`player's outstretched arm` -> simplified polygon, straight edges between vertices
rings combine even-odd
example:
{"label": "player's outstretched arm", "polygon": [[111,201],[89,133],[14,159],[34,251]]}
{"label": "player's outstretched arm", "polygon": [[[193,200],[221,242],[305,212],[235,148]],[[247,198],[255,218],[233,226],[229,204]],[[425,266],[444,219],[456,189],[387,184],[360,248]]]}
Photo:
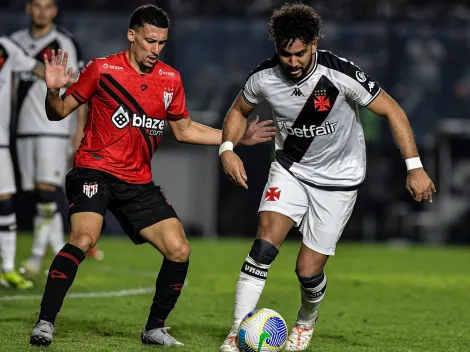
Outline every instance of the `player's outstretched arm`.
{"label": "player's outstretched arm", "polygon": [[66,69],[68,57],[68,53],[66,51],[63,56],[61,49],[59,49],[56,57],[55,55],[55,51],[52,49],[50,61],[46,54],[44,57],[45,69],[45,80],[47,88],[47,92],[45,104],[47,117],[51,121],[58,121],[63,119],[66,117],[80,105],[73,97],[69,96],[62,99],[60,95],[60,89],[66,87],[70,82],[72,75],[72,68]]}
{"label": "player's outstretched arm", "polygon": [[436,191],[433,183],[425,171],[421,163],[411,126],[405,113],[396,101],[382,90],[377,97],[368,105],[368,109],[376,114],[385,118],[389,123],[394,139],[400,150],[403,158],[407,164],[408,171],[406,188],[415,200],[419,202],[422,200],[432,200],[432,193]]}
{"label": "player's outstretched arm", "polygon": [[256,107],[248,104],[244,100],[241,91],[232,106],[228,112],[224,122],[222,136],[223,142],[219,149],[219,153],[224,171],[232,182],[246,189],[248,189],[246,172],[243,163],[237,154],[233,152],[233,147],[239,143],[246,132],[248,123],[247,118]]}

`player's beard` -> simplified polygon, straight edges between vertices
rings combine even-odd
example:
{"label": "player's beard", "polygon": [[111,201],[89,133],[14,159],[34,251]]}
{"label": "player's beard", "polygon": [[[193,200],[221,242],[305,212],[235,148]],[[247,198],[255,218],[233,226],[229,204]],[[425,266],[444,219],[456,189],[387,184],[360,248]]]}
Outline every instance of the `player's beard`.
{"label": "player's beard", "polygon": [[313,59],[314,55],[312,54],[306,68],[302,67],[301,70],[301,75],[297,77],[290,74],[289,70],[290,66],[282,64],[283,69],[286,76],[291,80],[295,82],[299,82],[300,81],[309,73],[312,68],[313,63]]}

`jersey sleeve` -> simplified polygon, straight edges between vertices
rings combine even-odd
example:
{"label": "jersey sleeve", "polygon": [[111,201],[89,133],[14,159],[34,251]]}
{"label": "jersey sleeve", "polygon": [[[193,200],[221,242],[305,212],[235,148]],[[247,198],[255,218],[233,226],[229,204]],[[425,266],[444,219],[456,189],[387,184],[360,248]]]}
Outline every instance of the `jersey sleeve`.
{"label": "jersey sleeve", "polygon": [[8,39],[4,42],[6,42],[7,49],[12,56],[12,62],[14,62],[14,65],[12,65],[12,69],[14,72],[31,71],[37,66],[38,62],[37,60],[31,57],[17,44],[13,41]]}
{"label": "jersey sleeve", "polygon": [[379,94],[381,90],[379,84],[375,81],[360,68],[352,62],[344,58],[338,57],[335,56],[335,67],[340,73],[338,81],[342,86],[343,94],[363,106],[369,105]]}
{"label": "jersey sleeve", "polygon": [[167,118],[171,120],[176,120],[190,117],[186,107],[186,101],[184,89],[182,82],[180,78],[175,88],[174,92],[172,92],[168,89],[164,89],[163,94],[163,98],[167,113]]}
{"label": "jersey sleeve", "polygon": [[359,103],[360,105],[365,106],[369,105],[379,94],[381,90],[379,84],[368,76],[365,72],[358,68],[357,68],[351,80],[346,81],[345,86],[345,95]]}
{"label": "jersey sleeve", "polygon": [[100,74],[95,60],[92,60],[82,69],[78,77],[78,80],[73,84],[66,90],[65,95],[71,95],[81,104],[83,104],[89,100],[95,92],[98,86],[100,78]]}
{"label": "jersey sleeve", "polygon": [[259,74],[251,74],[246,81],[242,92],[242,96],[244,100],[248,105],[255,106],[259,105],[264,99],[261,93],[260,85],[260,81],[258,75]]}

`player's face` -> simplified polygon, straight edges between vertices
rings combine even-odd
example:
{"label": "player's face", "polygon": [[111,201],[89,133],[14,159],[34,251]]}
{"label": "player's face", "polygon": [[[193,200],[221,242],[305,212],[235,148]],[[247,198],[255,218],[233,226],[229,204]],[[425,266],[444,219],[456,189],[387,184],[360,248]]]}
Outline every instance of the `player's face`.
{"label": "player's face", "polygon": [[165,45],[168,37],[168,28],[160,28],[146,23],[143,27],[136,29],[138,30],[128,29],[128,38],[131,43],[131,50],[137,64],[144,69],[152,69],[158,61],[159,56]]}
{"label": "player's face", "polygon": [[40,27],[46,27],[51,24],[57,15],[58,9],[53,0],[32,0],[27,3],[26,9],[27,13],[31,16],[31,21],[33,26]]}
{"label": "player's face", "polygon": [[316,51],[317,44],[316,40],[309,44],[303,43],[299,38],[294,41],[291,41],[285,48],[278,48],[278,55],[286,75],[291,79],[295,81],[301,80],[304,77],[309,73],[313,66],[313,58]]}

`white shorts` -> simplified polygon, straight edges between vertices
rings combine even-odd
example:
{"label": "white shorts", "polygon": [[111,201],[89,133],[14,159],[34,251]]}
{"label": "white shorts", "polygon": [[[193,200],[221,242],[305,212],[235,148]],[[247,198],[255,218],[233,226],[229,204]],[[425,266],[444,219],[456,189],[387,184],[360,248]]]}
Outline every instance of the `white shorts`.
{"label": "white shorts", "polygon": [[15,177],[14,172],[13,165],[9,148],[1,146],[0,149],[0,195],[12,194],[16,193]]}
{"label": "white shorts", "polygon": [[28,137],[18,138],[17,143],[19,170],[20,168],[22,183],[22,189],[26,191],[32,191],[37,183],[44,183],[59,186],[63,186],[65,176],[67,169],[68,148],[70,143],[69,138],[49,136],[36,136],[34,137]]}
{"label": "white shorts", "polygon": [[265,187],[259,210],[277,212],[287,216],[295,222],[303,236],[303,243],[309,248],[320,253],[331,256],[335,254],[336,245],[353,210],[357,195],[357,190],[349,191],[328,191],[312,187],[301,182],[275,161],[271,165],[269,178]]}

